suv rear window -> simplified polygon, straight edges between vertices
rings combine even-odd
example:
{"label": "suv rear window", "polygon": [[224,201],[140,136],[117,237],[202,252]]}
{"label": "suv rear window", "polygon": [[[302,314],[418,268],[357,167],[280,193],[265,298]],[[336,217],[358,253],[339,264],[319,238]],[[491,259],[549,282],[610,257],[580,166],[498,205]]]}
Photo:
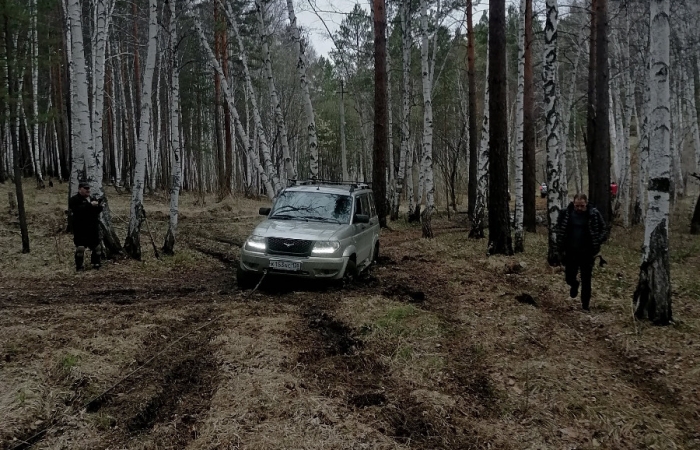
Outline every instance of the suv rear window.
{"label": "suv rear window", "polygon": [[324,221],[329,221],[341,223],[349,223],[352,201],[351,196],[319,192],[283,191],[279,196],[269,216],[270,219],[300,219]]}

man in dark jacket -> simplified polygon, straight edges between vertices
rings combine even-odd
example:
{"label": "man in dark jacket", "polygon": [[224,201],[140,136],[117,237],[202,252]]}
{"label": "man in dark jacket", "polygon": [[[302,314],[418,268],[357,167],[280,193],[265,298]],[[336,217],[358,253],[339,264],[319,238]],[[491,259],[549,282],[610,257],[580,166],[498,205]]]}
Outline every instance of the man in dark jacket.
{"label": "man in dark jacket", "polygon": [[[573,202],[569,204],[568,208],[560,213],[557,225],[557,244],[560,260],[565,266],[566,281],[570,288],[570,297],[575,298],[578,294],[579,286],[581,286],[581,298],[582,308],[588,312],[591,295],[591,281],[595,255],[599,253],[602,243],[607,240],[607,230],[605,222],[601,214],[596,208],[588,206],[586,194],[576,194]],[[581,274],[581,281],[576,280],[579,270]]]}
{"label": "man in dark jacket", "polygon": [[77,272],[83,270],[85,247],[91,249],[91,265],[97,270],[100,266],[100,260],[99,215],[103,209],[101,204],[98,201],[90,199],[90,187],[88,183],[82,182],[79,185],[78,193],[70,198],[69,203],[69,208],[72,214],[72,225],[74,237],[74,243],[76,247],[75,254],[75,262]]}

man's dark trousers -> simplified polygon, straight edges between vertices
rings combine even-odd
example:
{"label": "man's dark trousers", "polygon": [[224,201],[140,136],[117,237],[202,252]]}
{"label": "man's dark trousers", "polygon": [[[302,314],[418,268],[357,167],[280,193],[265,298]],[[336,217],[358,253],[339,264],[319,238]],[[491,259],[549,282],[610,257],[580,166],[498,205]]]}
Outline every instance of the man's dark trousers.
{"label": "man's dark trousers", "polygon": [[586,254],[572,254],[567,256],[565,266],[565,271],[566,283],[573,288],[580,286],[576,276],[580,270],[581,276],[581,280],[580,284],[581,292],[581,303],[583,309],[588,310],[591,296],[591,282],[594,263],[594,258]]}

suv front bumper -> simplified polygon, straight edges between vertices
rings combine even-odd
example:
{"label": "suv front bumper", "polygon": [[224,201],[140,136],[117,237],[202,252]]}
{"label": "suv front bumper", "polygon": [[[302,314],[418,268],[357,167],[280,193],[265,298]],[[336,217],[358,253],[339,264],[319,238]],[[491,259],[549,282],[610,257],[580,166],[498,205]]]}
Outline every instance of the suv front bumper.
{"label": "suv front bumper", "polygon": [[[266,268],[269,273],[300,277],[326,279],[342,279],[349,257],[321,257],[317,256],[303,257],[297,257],[282,255],[271,255],[242,249],[240,256],[240,268],[247,272],[262,274]],[[271,261],[282,261],[296,263],[300,263],[300,270],[282,270],[269,267]]]}

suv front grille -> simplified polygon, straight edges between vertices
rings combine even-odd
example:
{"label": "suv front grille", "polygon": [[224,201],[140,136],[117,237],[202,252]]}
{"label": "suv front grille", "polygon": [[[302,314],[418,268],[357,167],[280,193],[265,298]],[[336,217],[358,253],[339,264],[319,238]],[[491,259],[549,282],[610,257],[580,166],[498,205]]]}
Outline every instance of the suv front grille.
{"label": "suv front grille", "polygon": [[268,252],[274,254],[302,256],[310,256],[313,246],[313,241],[305,240],[291,239],[272,237],[268,237],[267,242]]}

